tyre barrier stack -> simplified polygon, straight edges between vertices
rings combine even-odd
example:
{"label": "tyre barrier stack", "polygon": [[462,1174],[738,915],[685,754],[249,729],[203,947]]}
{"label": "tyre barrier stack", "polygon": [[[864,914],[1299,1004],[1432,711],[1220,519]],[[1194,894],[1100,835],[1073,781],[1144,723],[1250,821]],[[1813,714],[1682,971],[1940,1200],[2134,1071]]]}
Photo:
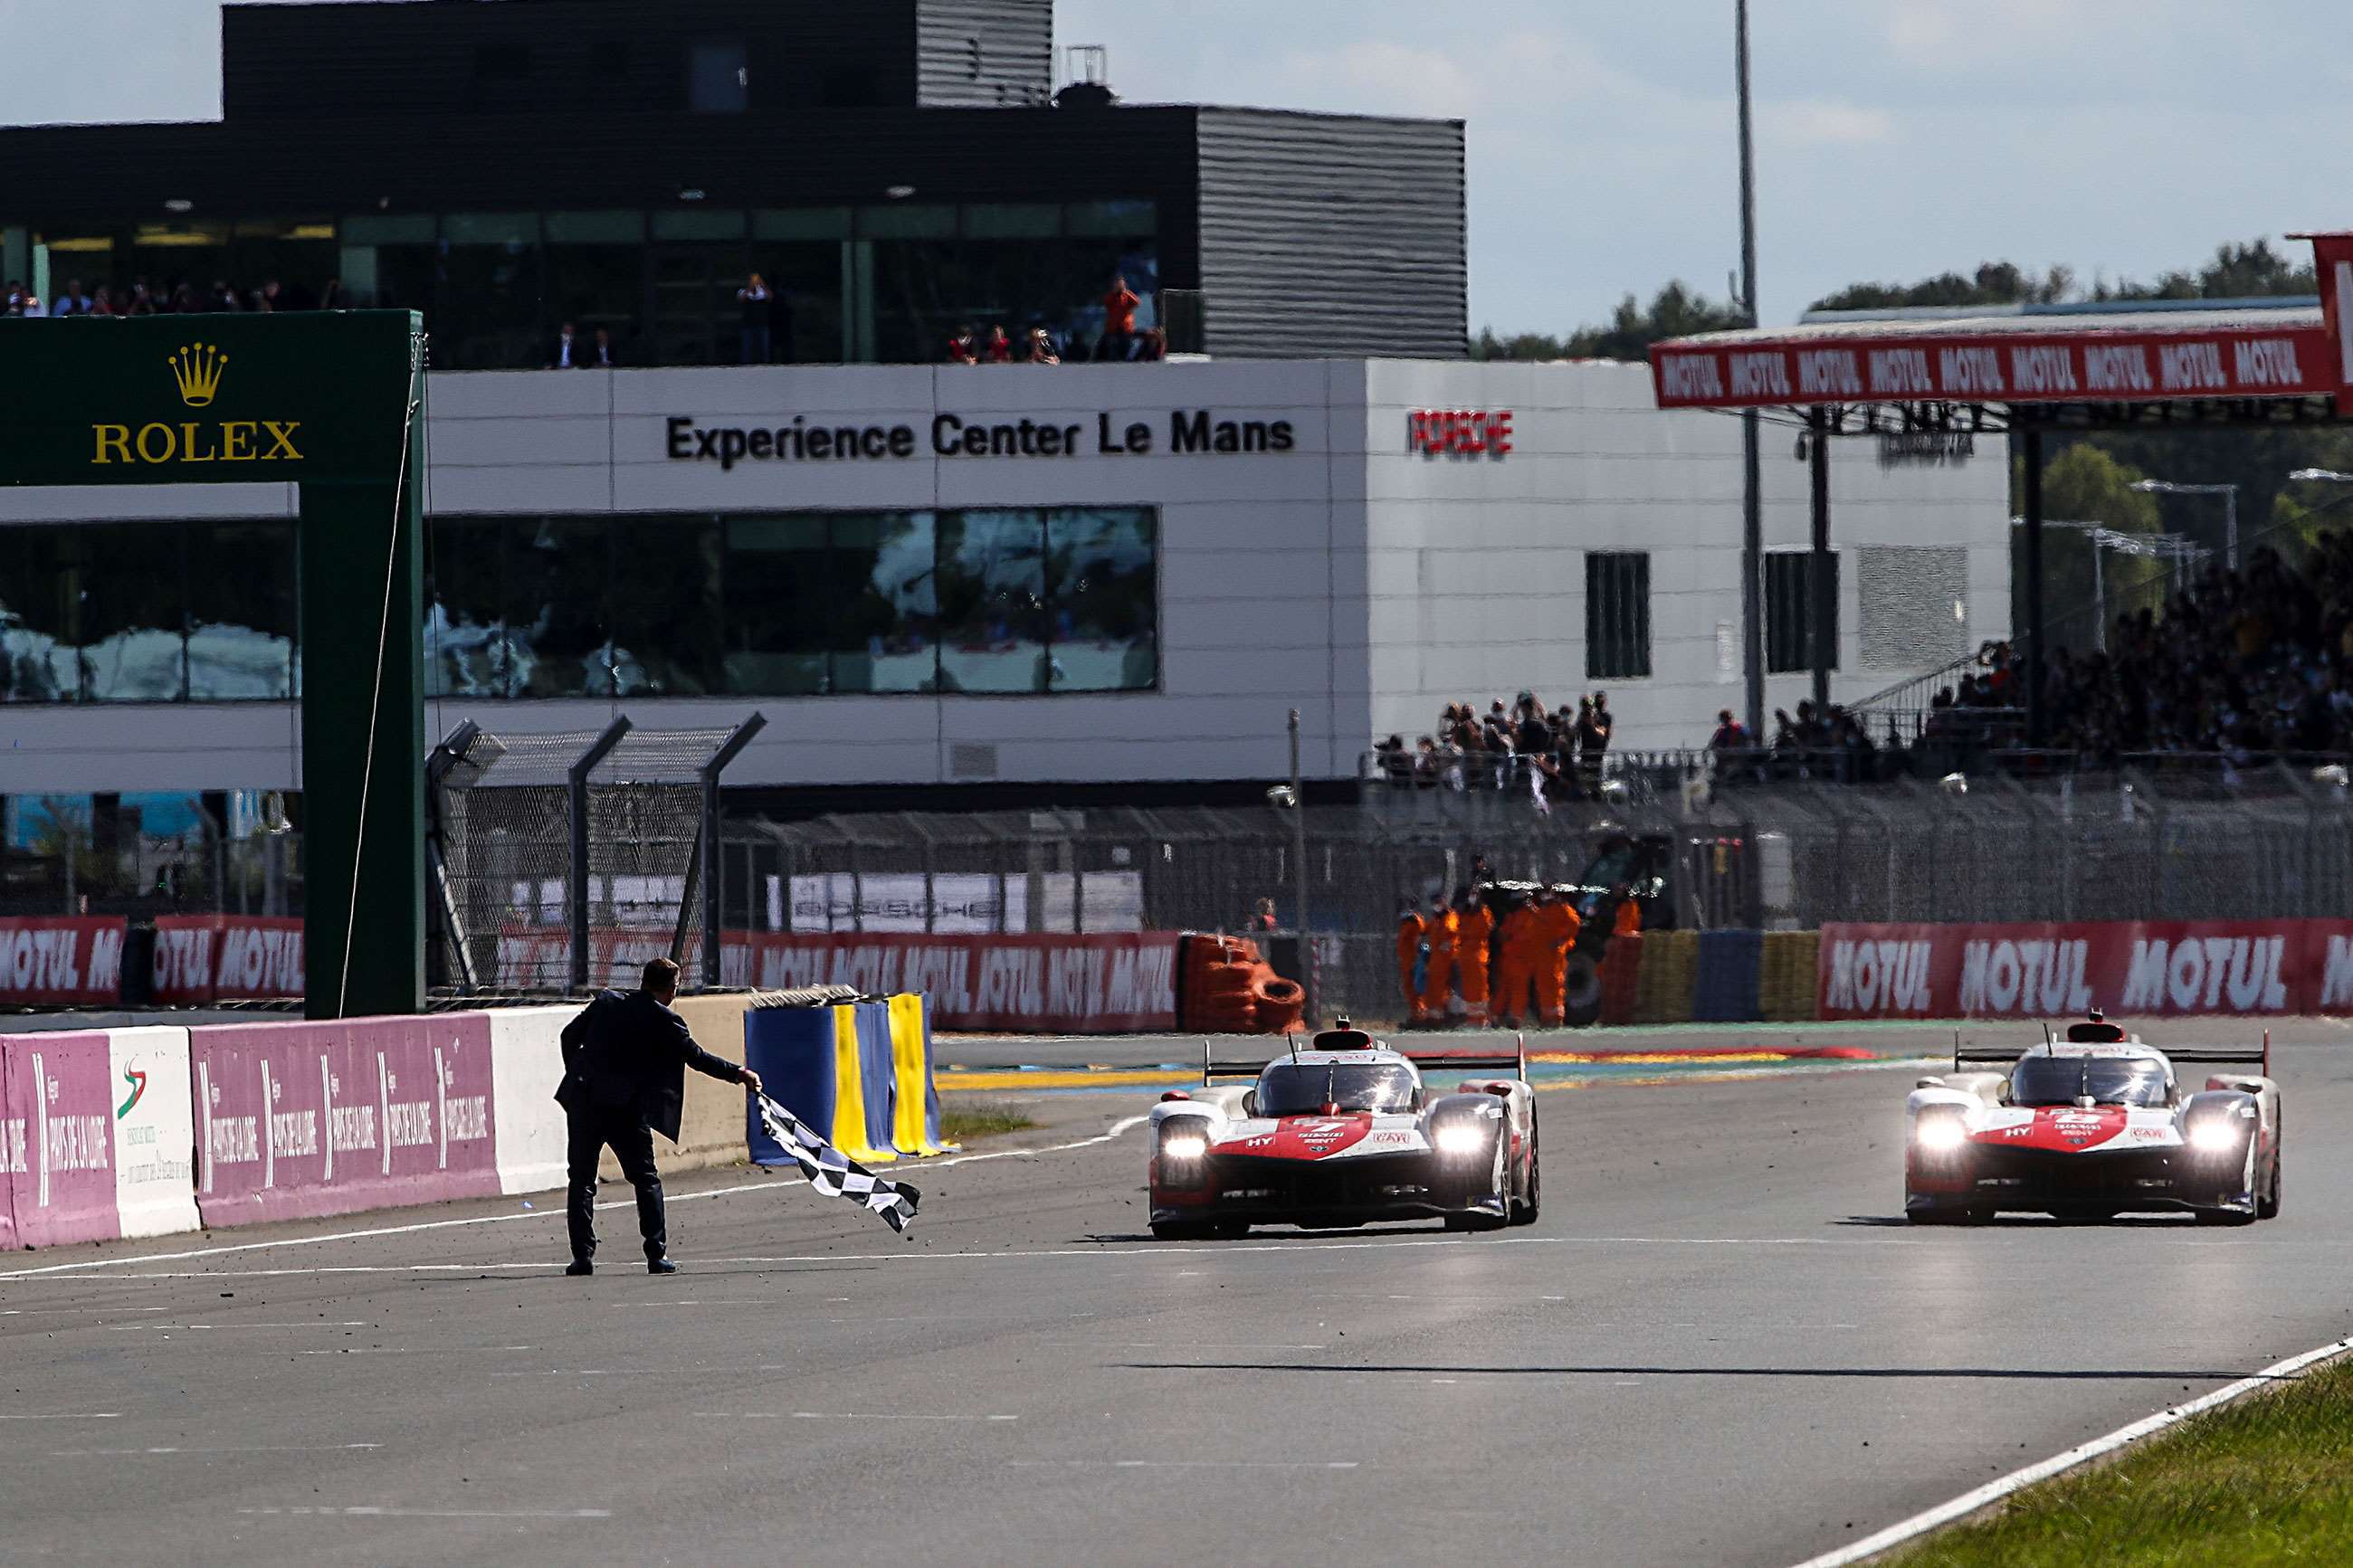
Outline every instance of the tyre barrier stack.
{"label": "tyre barrier stack", "polygon": [[1758,980],[1763,932],[1747,931],[1710,931],[1700,933],[1698,967],[1691,1016],[1695,1022],[1727,1023],[1756,1021],[1758,1017]]}
{"label": "tyre barrier stack", "polygon": [[1222,935],[1187,935],[1184,940],[1179,1001],[1180,1028],[1222,1034],[1282,1034],[1297,1027],[1303,1014],[1306,994],[1299,983],[1280,976],[1265,960],[1256,943],[1247,939]]}
{"label": "tyre barrier stack", "polygon": [[1636,988],[1633,1021],[1639,1025],[1675,1024],[1691,1021],[1698,954],[1699,932],[1678,930],[1647,933],[1642,939],[1644,951]]}
{"label": "tyre barrier stack", "polygon": [[[943,1152],[939,1103],[933,1078],[932,1042],[925,998],[904,994],[887,999],[811,1003],[792,993],[755,994],[744,1018],[746,1065],[762,1076],[767,1093],[853,1160],[869,1164]],[[743,1112],[746,1140],[754,1163],[783,1164],[789,1157],[768,1137],[748,1100]]]}
{"label": "tyre barrier stack", "polygon": [[1599,1023],[1606,1027],[1634,1022],[1638,986],[1649,940],[1640,933],[1612,936],[1600,962],[1601,1002]]}
{"label": "tyre barrier stack", "polygon": [[1759,981],[1759,1015],[1765,1022],[1809,1022],[1816,1016],[1820,937],[1816,931],[1776,931],[1765,933]]}

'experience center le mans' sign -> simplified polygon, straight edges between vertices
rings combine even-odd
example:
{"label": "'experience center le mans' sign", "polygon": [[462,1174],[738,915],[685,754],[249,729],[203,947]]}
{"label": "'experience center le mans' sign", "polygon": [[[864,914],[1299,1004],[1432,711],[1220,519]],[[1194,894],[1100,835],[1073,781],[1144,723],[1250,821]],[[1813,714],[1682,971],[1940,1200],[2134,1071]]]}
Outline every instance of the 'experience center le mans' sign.
{"label": "'experience center le mans' sign", "polygon": [[911,423],[830,423],[800,415],[757,426],[707,426],[688,416],[670,416],[666,422],[666,451],[672,461],[715,462],[725,471],[744,461],[816,462],[911,459],[920,453],[928,458],[1048,458],[1145,456],[1160,449],[1173,455],[1283,454],[1297,449],[1293,421],[1223,418],[1215,410],[1171,410],[1164,431],[1151,423],[1099,412],[1093,425],[1050,420],[969,420],[955,413],[937,413],[922,437]]}

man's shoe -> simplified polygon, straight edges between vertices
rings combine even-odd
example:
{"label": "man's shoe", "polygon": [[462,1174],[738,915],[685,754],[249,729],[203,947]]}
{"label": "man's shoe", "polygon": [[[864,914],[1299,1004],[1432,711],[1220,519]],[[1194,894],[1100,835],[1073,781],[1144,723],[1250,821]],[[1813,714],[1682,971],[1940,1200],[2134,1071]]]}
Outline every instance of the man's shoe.
{"label": "man's shoe", "polygon": [[666,1258],[650,1258],[648,1263],[648,1272],[652,1275],[667,1275],[678,1272],[678,1266]]}
{"label": "man's shoe", "polygon": [[568,1277],[584,1277],[594,1274],[594,1265],[590,1259],[583,1258],[574,1258],[564,1272]]}

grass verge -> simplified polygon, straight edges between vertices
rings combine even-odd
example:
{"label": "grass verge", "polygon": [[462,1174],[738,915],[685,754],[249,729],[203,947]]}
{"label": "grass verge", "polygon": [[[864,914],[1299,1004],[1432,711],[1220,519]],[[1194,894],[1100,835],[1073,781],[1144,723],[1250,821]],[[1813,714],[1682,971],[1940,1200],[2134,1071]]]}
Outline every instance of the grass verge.
{"label": "grass verge", "polygon": [[957,1143],[1027,1130],[1037,1125],[1031,1118],[1010,1105],[988,1101],[943,1105],[942,1135],[945,1141]]}
{"label": "grass verge", "polygon": [[2353,1360],[2339,1360],[2269,1390],[2199,1415],[2125,1451],[2121,1458],[2054,1479],[2012,1495],[1996,1513],[1876,1561],[1894,1568],[2264,1568],[2353,1563]]}

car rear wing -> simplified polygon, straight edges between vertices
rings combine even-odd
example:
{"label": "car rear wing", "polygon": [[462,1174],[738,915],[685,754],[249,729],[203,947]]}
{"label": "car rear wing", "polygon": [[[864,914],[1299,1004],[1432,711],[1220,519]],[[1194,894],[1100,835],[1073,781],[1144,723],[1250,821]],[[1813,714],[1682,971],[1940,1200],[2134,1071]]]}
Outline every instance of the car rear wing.
{"label": "car rear wing", "polygon": [[1517,1037],[1514,1054],[1436,1051],[1404,1051],[1399,1053],[1418,1068],[1443,1070],[1491,1070],[1510,1069],[1515,1078],[1525,1081],[1527,1077],[1526,1049],[1523,1035]]}
{"label": "car rear wing", "polygon": [[[2270,1031],[2264,1030],[2261,1048],[2190,1046],[2180,1047],[2151,1046],[2176,1064],[2256,1066],[2262,1076],[2269,1077]],[[1954,1055],[1954,1070],[1958,1071],[1967,1064],[2015,1064],[2033,1047],[1961,1047],[1957,1033]]]}

